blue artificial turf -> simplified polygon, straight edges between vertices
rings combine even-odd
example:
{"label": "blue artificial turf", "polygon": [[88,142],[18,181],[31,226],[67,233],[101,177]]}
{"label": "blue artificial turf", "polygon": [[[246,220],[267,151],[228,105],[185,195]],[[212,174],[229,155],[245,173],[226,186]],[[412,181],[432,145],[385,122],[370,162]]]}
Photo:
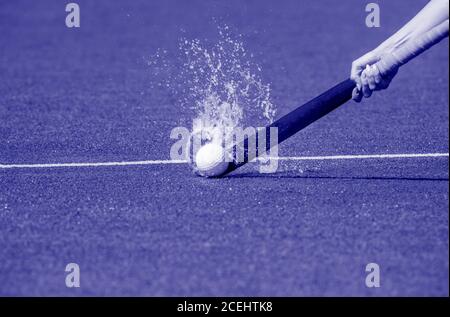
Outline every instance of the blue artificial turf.
{"label": "blue artificial turf", "polygon": [[[275,175],[258,174],[250,165],[223,179],[204,179],[193,176],[186,165],[0,170],[0,295],[263,295],[351,295],[355,296],[388,295],[448,295],[448,157],[411,159],[283,162]],[[349,76],[351,61],[384,40],[418,11],[427,1],[378,1],[382,9],[381,29],[368,29],[364,23],[366,13],[362,1],[255,1],[78,1],[81,8],[81,29],[66,29],[64,4],[56,1],[6,1],[0,3],[0,164],[121,161],[126,160],[169,159],[171,128],[192,119],[190,112],[180,108],[175,97],[168,90],[151,88],[151,69],[143,61],[160,48],[176,53],[180,37],[215,41],[218,25],[228,25],[242,35],[245,45],[262,67],[264,80],[271,83],[273,98],[280,116]],[[388,89],[359,104],[350,102],[282,144],[280,151],[284,156],[401,153],[448,153],[448,39],[403,68]],[[64,267],[71,261],[81,265],[81,289],[66,289]],[[376,261],[381,267],[381,288],[373,289],[365,287],[365,264]]]}

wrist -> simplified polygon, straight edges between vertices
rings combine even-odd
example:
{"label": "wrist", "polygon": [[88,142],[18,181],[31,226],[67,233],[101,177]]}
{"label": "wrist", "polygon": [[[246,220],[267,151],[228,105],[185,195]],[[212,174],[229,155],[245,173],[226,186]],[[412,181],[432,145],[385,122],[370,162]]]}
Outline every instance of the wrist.
{"label": "wrist", "polygon": [[386,46],[384,46],[380,45],[371,52],[373,54],[373,58],[377,60],[380,60],[384,54],[389,51],[389,48]]}

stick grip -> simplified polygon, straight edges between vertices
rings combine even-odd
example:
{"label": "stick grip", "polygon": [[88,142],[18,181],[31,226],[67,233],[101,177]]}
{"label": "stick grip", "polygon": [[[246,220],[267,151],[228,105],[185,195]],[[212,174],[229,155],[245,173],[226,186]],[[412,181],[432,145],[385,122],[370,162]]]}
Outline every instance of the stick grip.
{"label": "stick grip", "polygon": [[375,64],[382,75],[386,75],[393,69],[401,66],[405,64],[422,53],[448,36],[449,30],[449,20],[446,20],[425,33],[409,41],[392,52],[383,56],[381,60]]}

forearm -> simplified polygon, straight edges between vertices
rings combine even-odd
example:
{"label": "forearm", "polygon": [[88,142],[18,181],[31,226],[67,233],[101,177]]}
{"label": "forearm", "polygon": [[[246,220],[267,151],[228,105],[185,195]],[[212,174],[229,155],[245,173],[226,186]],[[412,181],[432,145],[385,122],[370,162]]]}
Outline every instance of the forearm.
{"label": "forearm", "polygon": [[374,50],[377,54],[381,55],[385,53],[390,52],[401,46],[405,43],[421,34],[425,33],[437,25],[449,19],[449,0],[431,0],[419,13],[398,31],[393,35],[381,44]]}

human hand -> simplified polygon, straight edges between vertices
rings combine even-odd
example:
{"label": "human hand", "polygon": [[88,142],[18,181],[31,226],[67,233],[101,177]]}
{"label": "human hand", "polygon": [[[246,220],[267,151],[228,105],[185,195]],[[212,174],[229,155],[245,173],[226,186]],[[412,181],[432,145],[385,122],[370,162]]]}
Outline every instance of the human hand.
{"label": "human hand", "polygon": [[373,91],[382,90],[388,88],[392,80],[398,72],[398,67],[393,68],[386,74],[380,74],[379,70],[376,63],[383,59],[382,55],[375,51],[371,51],[356,60],[352,63],[351,74],[350,78],[356,82],[356,86],[352,93],[352,99],[359,103],[363,97],[368,98],[372,95]]}

